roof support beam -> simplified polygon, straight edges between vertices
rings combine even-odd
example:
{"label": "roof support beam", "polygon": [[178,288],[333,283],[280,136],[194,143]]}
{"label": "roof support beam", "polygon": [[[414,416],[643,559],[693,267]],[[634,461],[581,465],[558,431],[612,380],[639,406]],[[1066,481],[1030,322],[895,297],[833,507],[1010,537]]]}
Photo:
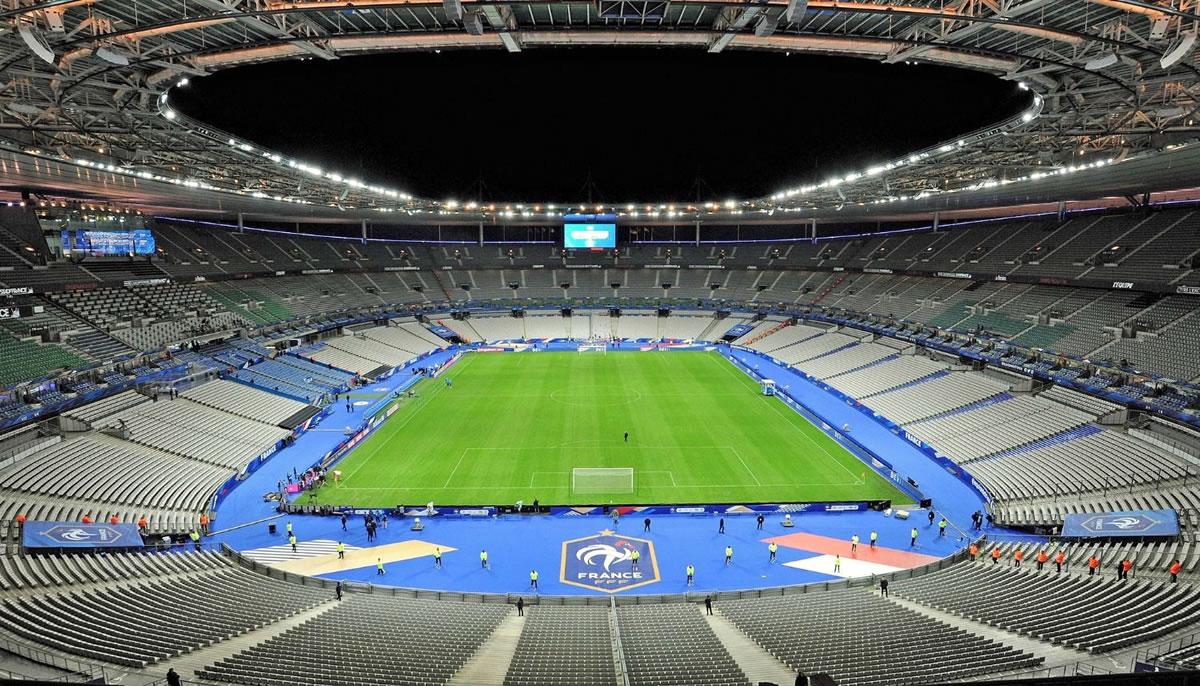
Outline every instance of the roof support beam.
{"label": "roof support beam", "polygon": [[714,29],[725,32],[711,40],[708,49],[708,53],[721,53],[733,40],[739,31],[750,25],[765,9],[765,5],[752,2],[743,8],[733,7],[725,9],[718,20],[714,24]]}
{"label": "roof support beam", "polygon": [[507,51],[512,53],[520,52],[522,48],[517,31],[518,25],[510,7],[503,5],[488,4],[483,6],[482,11],[491,28],[496,30],[501,41]]}

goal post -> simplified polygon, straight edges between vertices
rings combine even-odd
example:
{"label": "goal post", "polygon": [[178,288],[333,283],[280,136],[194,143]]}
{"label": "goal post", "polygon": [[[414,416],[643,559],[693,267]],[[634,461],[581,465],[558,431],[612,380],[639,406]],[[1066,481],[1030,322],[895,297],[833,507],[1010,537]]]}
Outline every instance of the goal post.
{"label": "goal post", "polygon": [[635,492],[635,473],[633,468],[573,468],[571,474],[571,488],[572,494],[631,494]]}
{"label": "goal post", "polygon": [[606,341],[586,341],[578,344],[577,349],[579,353],[596,352],[607,355],[606,354],[608,346]]}

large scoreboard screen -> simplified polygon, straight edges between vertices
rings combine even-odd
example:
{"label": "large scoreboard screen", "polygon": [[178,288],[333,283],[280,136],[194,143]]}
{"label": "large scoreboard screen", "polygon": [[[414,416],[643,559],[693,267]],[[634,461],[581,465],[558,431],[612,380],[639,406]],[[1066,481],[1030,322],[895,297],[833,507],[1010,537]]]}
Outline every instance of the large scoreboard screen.
{"label": "large scoreboard screen", "polygon": [[573,214],[564,216],[563,239],[563,248],[568,249],[611,249],[616,247],[616,215],[604,214]]}
{"label": "large scoreboard screen", "polygon": [[72,251],[105,255],[136,255],[153,254],[155,250],[155,240],[151,231],[146,229],[108,231],[90,230],[62,230],[62,246],[65,253]]}

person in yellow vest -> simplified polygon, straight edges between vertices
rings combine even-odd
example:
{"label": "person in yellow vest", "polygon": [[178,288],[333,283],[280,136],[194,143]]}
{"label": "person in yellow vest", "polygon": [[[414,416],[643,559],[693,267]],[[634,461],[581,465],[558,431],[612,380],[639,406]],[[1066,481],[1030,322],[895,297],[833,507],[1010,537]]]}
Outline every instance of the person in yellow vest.
{"label": "person in yellow vest", "polygon": [[942,517],[938,524],[939,528],[939,536],[944,537],[946,532],[948,521],[945,517]]}
{"label": "person in yellow vest", "polygon": [[688,586],[694,585],[694,566],[689,563],[686,568],[686,582]]}
{"label": "person in yellow vest", "polygon": [[732,563],[733,550],[732,546],[725,546],[725,565],[729,567]]}
{"label": "person in yellow vest", "polygon": [[634,571],[639,570],[640,560],[640,549],[634,548],[631,552],[631,566]]}
{"label": "person in yellow vest", "polygon": [[336,546],[336,550],[339,560],[344,560],[345,556],[345,545],[343,542],[339,541]]}
{"label": "person in yellow vest", "polygon": [[381,558],[377,558],[376,573],[378,575],[385,575],[385,570],[384,565],[381,560]]}
{"label": "person in yellow vest", "polygon": [[841,561],[840,555],[835,555],[833,570],[834,573],[840,573]]}
{"label": "person in yellow vest", "polygon": [[917,528],[913,527],[910,532],[910,547],[915,547],[917,542],[918,532]]}
{"label": "person in yellow vest", "polygon": [[851,552],[854,553],[857,551],[857,546],[860,540],[858,534],[853,534],[851,538]]}
{"label": "person in yellow vest", "polygon": [[488,556],[486,549],[482,549],[480,553],[480,557],[481,567],[484,569],[489,569]]}
{"label": "person in yellow vest", "polygon": [[291,547],[291,552],[296,553],[297,551],[297,537],[293,534],[289,534],[289,543]]}
{"label": "person in yellow vest", "polygon": [[286,525],[286,531],[290,536],[293,532],[293,526],[292,522],[288,521]]}
{"label": "person in yellow vest", "polygon": [[876,546],[878,535],[877,531],[871,530],[869,538],[870,546],[873,550]]}
{"label": "person in yellow vest", "polygon": [[769,553],[769,563],[775,563],[777,560],[777,553],[778,547],[775,542],[771,542],[768,547]]}
{"label": "person in yellow vest", "polygon": [[442,554],[440,548],[436,548],[433,554],[434,560],[435,568],[440,569],[442,568]]}
{"label": "person in yellow vest", "polygon": [[201,550],[200,535],[197,531],[193,529],[190,533],[189,536],[192,541],[197,552]]}
{"label": "person in yellow vest", "polygon": [[536,569],[530,571],[530,589],[535,591],[538,590],[538,573]]}

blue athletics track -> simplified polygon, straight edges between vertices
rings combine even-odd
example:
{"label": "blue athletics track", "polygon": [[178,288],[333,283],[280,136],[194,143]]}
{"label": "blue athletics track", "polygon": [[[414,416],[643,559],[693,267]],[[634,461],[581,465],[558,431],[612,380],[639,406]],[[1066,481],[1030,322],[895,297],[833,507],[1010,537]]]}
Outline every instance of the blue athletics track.
{"label": "blue athletics track", "polygon": [[[293,469],[303,472],[344,441],[347,427],[357,427],[378,410],[390,394],[415,382],[412,367],[436,367],[452,359],[450,350],[422,358],[386,379],[359,389],[366,397],[335,404],[317,427],[306,432],[238,484],[217,506],[213,538],[256,560],[288,571],[325,578],[422,589],[499,594],[528,593],[532,569],[538,572],[538,593],[549,595],[653,594],[739,590],[839,580],[919,566],[952,554],[969,544],[972,512],[984,510],[981,495],[917,447],[853,405],[767,357],[722,346],[719,350],[743,372],[770,378],[808,412],[831,427],[846,427],[857,444],[889,463],[896,472],[918,483],[921,493],[933,499],[938,518],[946,516],[951,523],[943,537],[920,508],[906,521],[877,511],[793,513],[791,527],[783,527],[783,514],[768,513],[760,531],[754,514],[725,514],[725,533],[718,533],[718,514],[652,514],[650,532],[644,532],[643,514],[630,507],[615,525],[609,516],[502,515],[487,517],[422,517],[423,531],[412,531],[410,517],[393,517],[372,542],[368,542],[362,515],[350,515],[344,532],[339,516],[279,515],[275,503],[264,499]],[[289,522],[298,540],[297,551],[292,553],[285,531]],[[687,565],[695,567],[693,585],[686,584]],[[345,558],[339,559],[334,549],[339,542],[345,545]],[[769,561],[769,544],[777,544],[776,561]],[[638,570],[632,570],[632,550],[639,551]],[[876,546],[869,545],[869,532],[879,532]],[[442,567],[434,564],[434,550],[441,550]],[[726,546],[733,547],[733,559],[726,565]],[[480,564],[480,551],[487,550],[488,566]],[[853,535],[861,539],[856,551],[850,550]],[[916,546],[911,545],[910,530],[918,531]]]}

